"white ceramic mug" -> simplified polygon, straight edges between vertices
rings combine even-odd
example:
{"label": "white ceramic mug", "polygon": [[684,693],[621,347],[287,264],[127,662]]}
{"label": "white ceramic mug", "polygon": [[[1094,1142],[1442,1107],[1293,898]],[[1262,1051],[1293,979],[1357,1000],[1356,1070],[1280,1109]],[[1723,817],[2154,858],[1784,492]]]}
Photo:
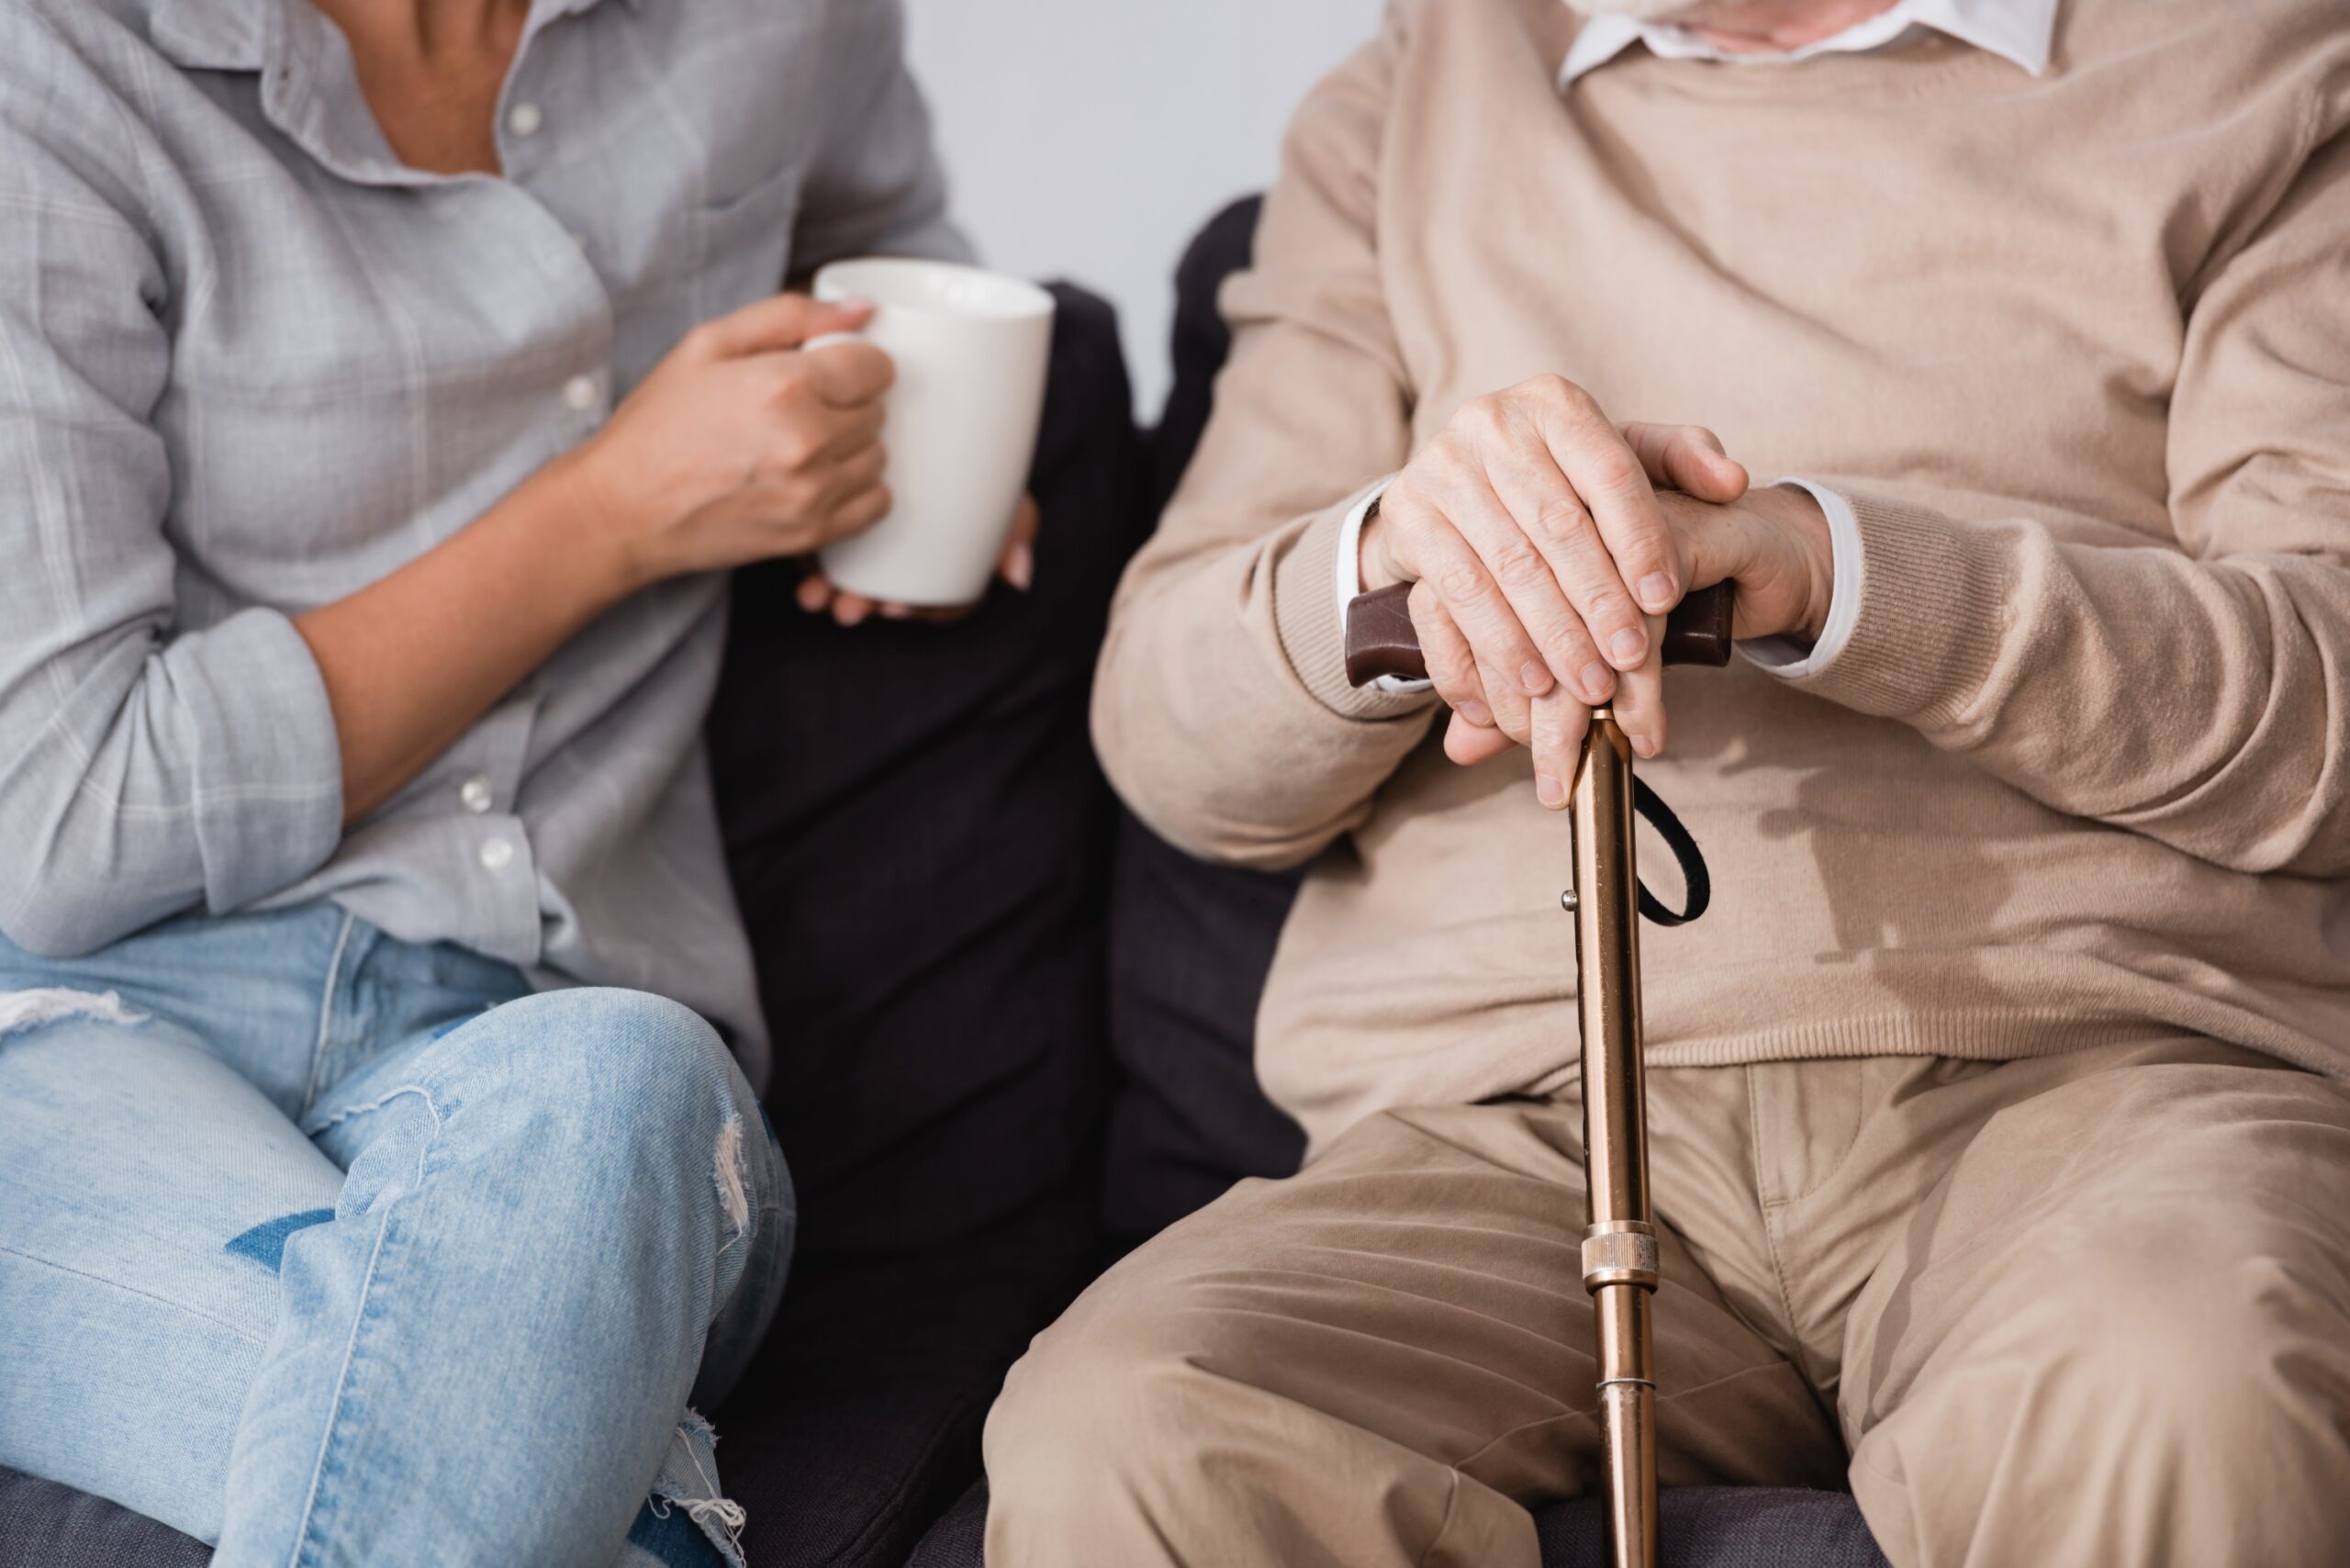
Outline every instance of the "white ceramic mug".
{"label": "white ceramic mug", "polygon": [[[896,378],[885,399],[886,482],[893,497],[890,510],[875,526],[823,547],[819,558],[834,586],[871,599],[927,607],[972,603],[984,594],[1002,550],[1031,466],[1041,418],[1055,306],[1051,295],[1029,283],[968,266],[909,258],[868,258],[833,263],[817,273],[812,292],[819,300],[866,299],[877,306],[870,322],[853,335],[883,350],[895,362]],[[808,345],[820,353],[829,337]]]}

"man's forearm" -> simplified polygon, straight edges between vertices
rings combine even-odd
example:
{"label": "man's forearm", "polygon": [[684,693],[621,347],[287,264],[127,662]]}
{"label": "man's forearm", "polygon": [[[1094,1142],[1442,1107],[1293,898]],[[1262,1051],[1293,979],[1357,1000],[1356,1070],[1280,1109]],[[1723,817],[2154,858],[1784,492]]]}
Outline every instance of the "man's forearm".
{"label": "man's forearm", "polygon": [[2069,543],[2029,518],[1978,522],[1897,500],[1861,482],[1836,486],[1853,502],[1867,566],[1851,638],[1832,662],[1794,685],[1857,711],[1899,720],[2055,810],[2130,829],[2214,863],[2244,870],[2338,876],[2350,868],[2350,673],[2340,655],[2350,644],[2350,567],[2321,556],[2268,555],[2200,562],[2173,550]]}
{"label": "man's forearm", "polygon": [[1374,792],[1424,734],[1435,704],[1428,695],[1354,692],[1346,686],[1331,583],[1342,505],[1259,539],[1169,557],[1161,542],[1137,560],[1121,594],[1097,677],[1093,722],[1097,749],[1121,797],[1164,837],[1204,857],[1267,868],[1301,863],[1367,816]]}

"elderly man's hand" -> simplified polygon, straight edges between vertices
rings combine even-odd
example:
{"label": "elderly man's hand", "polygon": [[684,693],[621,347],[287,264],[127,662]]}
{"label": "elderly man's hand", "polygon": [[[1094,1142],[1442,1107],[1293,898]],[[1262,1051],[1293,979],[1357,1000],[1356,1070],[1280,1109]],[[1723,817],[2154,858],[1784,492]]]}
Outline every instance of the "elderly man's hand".
{"label": "elderly man's hand", "polygon": [[1654,756],[1665,740],[1658,639],[1662,615],[1689,589],[1735,577],[1740,584],[1735,634],[1817,636],[1826,612],[1832,566],[1826,520],[1808,493],[1786,487],[1749,493],[1746,472],[1700,427],[1613,424],[1587,393],[1557,376],[1543,376],[1467,404],[1389,486],[1360,546],[1364,588],[1416,580],[1410,605],[1434,685],[1455,713],[1446,747],[1457,762],[1482,761],[1516,743],[1533,749],[1542,803],[1561,806],[1591,706],[1609,701],[1640,756]]}

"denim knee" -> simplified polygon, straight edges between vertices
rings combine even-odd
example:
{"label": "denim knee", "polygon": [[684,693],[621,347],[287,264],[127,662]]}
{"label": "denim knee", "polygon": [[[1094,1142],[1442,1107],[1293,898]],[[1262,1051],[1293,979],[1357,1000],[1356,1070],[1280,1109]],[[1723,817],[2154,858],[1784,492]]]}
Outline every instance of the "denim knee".
{"label": "denim knee", "polygon": [[504,1004],[451,1039],[452,1046],[467,1051],[470,1092],[512,1094],[531,1108],[535,1144],[551,1159],[575,1157],[608,1162],[627,1149],[647,1154],[674,1147],[706,1158],[714,1139],[746,1114],[757,1115],[717,1031],[691,1009],[656,994],[615,988],[577,988],[547,991]]}

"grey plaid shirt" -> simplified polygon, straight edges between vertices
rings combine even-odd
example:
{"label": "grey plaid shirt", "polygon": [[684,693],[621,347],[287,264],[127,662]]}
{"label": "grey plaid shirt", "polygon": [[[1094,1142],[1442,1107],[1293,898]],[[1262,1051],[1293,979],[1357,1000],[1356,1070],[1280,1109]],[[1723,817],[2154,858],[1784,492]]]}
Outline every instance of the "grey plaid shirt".
{"label": "grey plaid shirt", "polygon": [[540,465],[585,437],[689,326],[773,291],[786,274],[850,252],[958,254],[923,108],[902,66],[896,0],[538,0],[497,113],[504,178],[422,174],[397,162],[366,107],[341,35],[303,0],[9,0],[0,10],[0,931],[35,953],[79,955],[169,914],[332,901],[408,941],[450,940],[519,965],[540,983],[619,983],[674,996],[729,1028],[755,1081],[767,1059],[751,965],[724,872],[699,731],[722,647],[722,583],[681,579],[636,597],[584,632],[389,803],[344,832],[337,737],[319,673],[287,616],[353,592],[456,532]]}

